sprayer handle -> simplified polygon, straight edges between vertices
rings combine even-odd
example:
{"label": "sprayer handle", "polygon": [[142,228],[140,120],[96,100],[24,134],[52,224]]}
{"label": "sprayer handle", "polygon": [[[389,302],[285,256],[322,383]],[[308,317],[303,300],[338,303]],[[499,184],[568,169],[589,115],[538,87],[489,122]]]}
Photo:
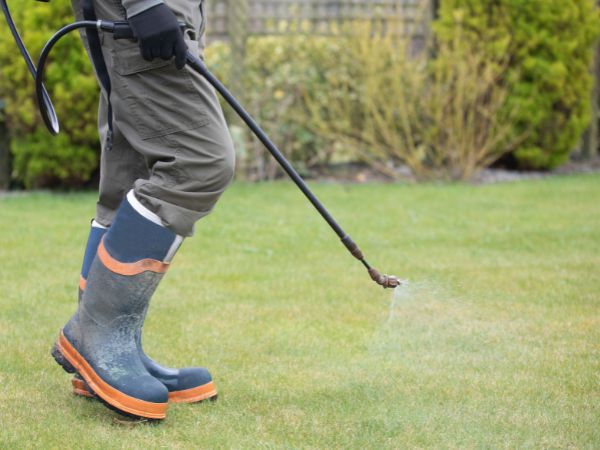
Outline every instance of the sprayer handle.
{"label": "sprayer handle", "polygon": [[114,27],[112,31],[114,40],[121,40],[126,39],[135,40],[135,36],[131,27],[127,21],[118,21],[114,23]]}
{"label": "sprayer handle", "polygon": [[[103,29],[112,33],[115,40],[122,40],[126,39],[134,41],[137,41],[133,31],[128,21],[113,21],[115,22],[102,21],[101,29]],[[182,33],[185,31],[186,25],[184,22],[180,21],[178,23],[180,27]]]}

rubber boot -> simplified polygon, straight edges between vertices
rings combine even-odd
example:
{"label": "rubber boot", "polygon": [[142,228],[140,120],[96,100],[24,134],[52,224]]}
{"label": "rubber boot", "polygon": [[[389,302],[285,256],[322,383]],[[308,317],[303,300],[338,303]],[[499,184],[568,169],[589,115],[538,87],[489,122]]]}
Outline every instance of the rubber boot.
{"label": "rubber boot", "polygon": [[[179,369],[163,367],[147,356],[143,350],[141,339],[141,331],[136,337],[141,359],[149,373],[163,383],[169,391],[169,402],[176,403],[195,403],[207,400],[215,401],[218,396],[217,390],[210,373],[207,369],[202,367],[184,368]],[[80,278],[79,295],[80,301],[85,288],[90,267],[103,235],[108,229],[94,221],[89,235]],[[73,393],[90,398],[95,398],[95,393],[80,376],[76,375],[72,378]]]}
{"label": "rubber boot", "polygon": [[[97,221],[93,220],[91,226],[87,242],[82,265],[79,283],[78,296],[78,305],[81,303],[82,297],[86,287],[88,275],[93,261],[96,255],[97,249],[103,237],[108,230],[108,228],[101,225]],[[72,380],[73,393],[90,398],[95,398],[96,396],[94,392],[80,376],[76,374]]]}
{"label": "rubber boot", "polygon": [[90,269],[84,294],[77,311],[61,332],[52,353],[58,363],[68,372],[77,373],[107,406],[126,415],[151,419],[165,419],[168,406],[168,389],[147,370],[140,355],[138,344],[145,314],[152,295],[157,287],[182,241],[181,237],[164,227],[158,217],[148,210],[131,193],[123,202],[110,229],[103,237]]}

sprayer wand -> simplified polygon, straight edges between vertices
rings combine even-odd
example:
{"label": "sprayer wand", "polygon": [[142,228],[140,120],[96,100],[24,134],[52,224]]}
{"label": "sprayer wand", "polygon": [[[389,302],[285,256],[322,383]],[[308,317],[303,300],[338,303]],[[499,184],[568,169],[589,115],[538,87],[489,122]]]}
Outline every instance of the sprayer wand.
{"label": "sprayer wand", "polygon": [[281,152],[257,123],[229,91],[208,69],[203,61],[197,56],[188,51],[187,56],[187,64],[200,74],[217,90],[263,144],[297,186],[338,236],[349,252],[365,266],[374,281],[385,288],[394,288],[402,284],[396,276],[383,275],[368,263],[359,247],[337,222],[309,188],[306,183]]}
{"label": "sprayer wand", "polygon": [[[369,264],[358,246],[336,221],[325,207],[318,199],[290,163],[253,118],[229,91],[208,69],[203,61],[188,50],[186,64],[202,76],[217,90],[263,144],[284,170],[341,240],[344,245],[351,254],[362,263],[367,270],[372,280],[384,288],[393,288],[397,287],[402,283],[397,276],[383,275]],[[127,22],[117,22],[101,20],[95,21],[79,21],[66,26],[59,30],[46,44],[40,56],[37,69],[33,64],[17,31],[6,4],[6,0],[0,0],[0,4],[18,45],[36,82],[36,92],[40,111],[45,124],[51,133],[55,135],[59,133],[60,128],[58,119],[44,84],[44,72],[48,57],[52,49],[61,38],[73,30],[84,28],[96,28],[113,34],[114,39],[135,39],[132,31]]]}

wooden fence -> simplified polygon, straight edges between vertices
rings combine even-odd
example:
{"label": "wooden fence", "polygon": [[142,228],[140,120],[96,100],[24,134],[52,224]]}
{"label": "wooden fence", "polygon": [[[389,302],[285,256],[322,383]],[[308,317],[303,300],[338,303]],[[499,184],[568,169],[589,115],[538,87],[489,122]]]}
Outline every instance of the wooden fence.
{"label": "wooden fence", "polygon": [[[410,39],[412,51],[419,52],[424,48],[428,35],[431,21],[436,15],[441,0],[204,0],[207,19],[207,33],[208,41],[227,40],[231,43],[233,60],[237,62],[244,60],[247,38],[252,36],[294,34],[328,35],[338,30],[343,23],[351,20],[368,18],[381,22],[389,32],[401,34]],[[600,43],[597,48],[594,70],[595,76],[595,88],[592,100],[593,108],[592,124],[584,136],[582,146],[584,155],[594,155],[599,151],[600,131]],[[231,78],[234,88],[241,76],[242,65],[233,63]],[[595,1],[600,7],[600,0]]]}
{"label": "wooden fence", "polygon": [[407,33],[419,40],[427,33],[428,23],[431,16],[432,5],[436,5],[436,0],[212,0],[208,0],[205,5],[208,18],[208,40],[230,39],[232,32],[245,33],[249,35],[262,35],[295,34],[299,33],[328,35],[346,21],[361,18],[369,18],[384,22],[392,33]]}
{"label": "wooden fence", "polygon": [[243,68],[247,39],[252,36],[301,34],[320,35],[331,35],[346,22],[365,18],[379,22],[389,33],[400,34],[410,40],[411,51],[418,52],[424,48],[434,12],[439,0],[205,0],[204,5],[207,18],[207,37],[209,42],[217,40],[228,40],[231,46],[232,70],[230,82],[234,92],[238,90]]}

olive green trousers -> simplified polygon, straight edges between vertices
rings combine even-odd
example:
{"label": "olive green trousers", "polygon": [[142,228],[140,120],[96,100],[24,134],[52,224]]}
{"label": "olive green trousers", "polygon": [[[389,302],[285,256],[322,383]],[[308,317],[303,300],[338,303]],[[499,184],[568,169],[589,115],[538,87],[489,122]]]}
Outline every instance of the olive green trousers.
{"label": "olive green trousers", "polygon": [[[138,44],[128,40],[114,40],[110,33],[100,32],[102,50],[111,80],[110,102],[113,110],[113,143],[111,149],[103,148],[101,156],[99,198],[97,205],[96,221],[109,227],[123,198],[132,188],[142,204],[160,217],[165,226],[182,236],[192,236],[195,222],[211,212],[219,198],[233,178],[235,155],[232,141],[219,102],[213,89],[205,79],[187,67],[178,71],[173,62],[159,59],[148,62],[141,57]],[[202,57],[204,46],[204,19],[200,0],[164,0],[186,26],[185,37],[189,49]],[[93,0],[98,19],[125,20],[127,13],[120,0]],[[107,94],[102,90],[98,118],[101,141],[104,147],[108,131]],[[79,0],[72,0],[77,19],[83,17]],[[84,38],[84,44],[89,53],[89,48]]]}

